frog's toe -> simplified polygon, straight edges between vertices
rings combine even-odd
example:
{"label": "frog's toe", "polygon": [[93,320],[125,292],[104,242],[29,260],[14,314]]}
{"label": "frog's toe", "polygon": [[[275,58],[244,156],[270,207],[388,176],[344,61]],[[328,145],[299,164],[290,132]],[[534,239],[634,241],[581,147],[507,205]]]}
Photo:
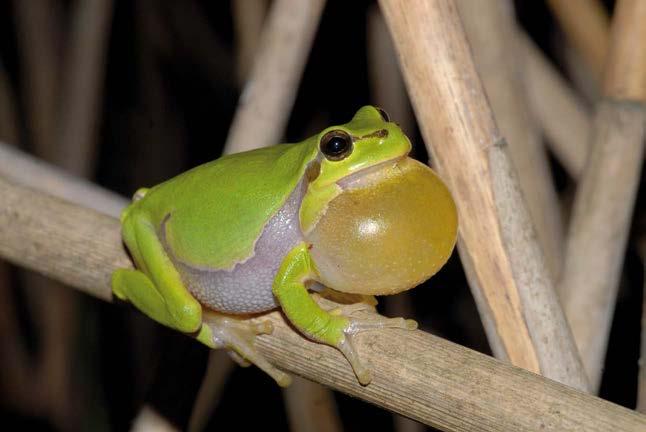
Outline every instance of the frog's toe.
{"label": "frog's toe", "polygon": [[360,384],[367,385],[372,381],[372,373],[361,361],[352,341],[353,338],[353,334],[346,334],[337,347],[347,359],[351,366]]}
{"label": "frog's toe", "polygon": [[415,320],[398,317],[399,318],[387,318],[374,314],[377,316],[373,319],[351,319],[349,324],[345,331],[348,333],[355,334],[363,331],[387,328],[396,328],[408,330],[414,330],[418,328],[418,324]]}
{"label": "frog's toe", "polygon": [[270,320],[266,320],[256,323],[250,323],[250,328],[256,335],[265,334],[272,334],[274,329],[273,325]]}
{"label": "frog's toe", "polygon": [[337,347],[344,355],[350,364],[358,380],[362,385],[366,385],[370,383],[372,379],[372,375],[369,369],[362,362],[354,346],[353,340],[356,335],[364,331],[377,330],[387,328],[396,328],[408,330],[415,330],[418,326],[416,321],[410,319],[398,318],[387,318],[380,315],[374,314],[375,317],[358,319],[354,318],[349,318],[349,323],[344,330],[344,335]]}
{"label": "frog's toe", "polygon": [[246,360],[242,357],[235,351],[230,349],[226,349],[226,351],[230,358],[239,366],[245,368],[251,366],[251,362]]}
{"label": "frog's toe", "polygon": [[210,331],[208,337],[209,341],[208,345],[214,348],[225,348],[234,361],[244,367],[254,364],[274,379],[280,386],[285,387],[291,383],[291,377],[275,367],[256,350],[254,341],[258,334],[270,334],[273,330],[273,326],[269,320],[254,322],[240,318],[222,315],[207,311],[204,315],[204,324]]}

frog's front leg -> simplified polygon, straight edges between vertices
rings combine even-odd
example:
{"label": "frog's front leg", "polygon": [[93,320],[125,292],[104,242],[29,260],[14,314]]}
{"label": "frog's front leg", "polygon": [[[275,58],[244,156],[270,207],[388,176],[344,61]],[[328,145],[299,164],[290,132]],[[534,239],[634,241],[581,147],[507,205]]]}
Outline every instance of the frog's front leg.
{"label": "frog's front leg", "polygon": [[353,338],[357,333],[368,330],[387,328],[415,329],[417,325],[414,321],[401,318],[386,318],[378,315],[370,319],[364,319],[352,318],[337,311],[327,312],[316,303],[305,287],[305,282],[315,275],[314,266],[305,243],[301,243],[292,250],[284,259],[273,284],[273,291],[284,313],[294,326],[311,339],[335,347],[341,351],[349,362],[361,384],[366,385],[371,381],[371,372],[365,367],[353,345]]}

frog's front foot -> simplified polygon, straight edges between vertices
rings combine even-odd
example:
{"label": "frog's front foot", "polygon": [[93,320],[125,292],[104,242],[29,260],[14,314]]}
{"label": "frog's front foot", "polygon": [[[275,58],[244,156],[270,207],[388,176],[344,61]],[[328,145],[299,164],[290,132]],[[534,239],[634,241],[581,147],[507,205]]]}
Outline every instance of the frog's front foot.
{"label": "frog's front foot", "polygon": [[374,313],[373,316],[364,318],[352,318],[346,314],[345,318],[349,321],[343,331],[343,335],[336,346],[343,354],[350,364],[358,380],[362,385],[366,385],[370,383],[372,379],[372,375],[370,371],[362,362],[354,346],[354,339],[357,334],[365,331],[382,329],[387,328],[396,328],[408,330],[413,330],[417,329],[418,325],[416,321],[410,319],[398,318],[387,318]]}
{"label": "frog's front foot", "polygon": [[227,315],[223,315],[210,311],[204,311],[204,323],[197,337],[200,341],[213,348],[224,348],[237,363],[244,367],[254,364],[274,379],[280,386],[285,387],[291,383],[291,377],[275,367],[256,350],[254,342],[257,335],[264,334],[272,334],[273,326],[270,321],[253,322],[249,320]]}

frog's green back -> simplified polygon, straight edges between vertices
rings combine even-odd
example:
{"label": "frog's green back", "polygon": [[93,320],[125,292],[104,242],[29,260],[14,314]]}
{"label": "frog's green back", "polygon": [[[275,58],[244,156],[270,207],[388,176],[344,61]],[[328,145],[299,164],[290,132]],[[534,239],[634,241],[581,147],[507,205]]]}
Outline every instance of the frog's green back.
{"label": "frog's green back", "polygon": [[284,144],[226,156],[188,171],[151,189],[142,200],[132,204],[128,212],[137,206],[146,213],[158,229],[166,217],[165,228],[166,241],[176,259],[194,266],[216,269],[232,268],[236,264],[252,256],[255,243],[269,219],[280,209],[303,176],[308,163],[315,158],[317,151],[316,141],[311,139],[298,144]]}

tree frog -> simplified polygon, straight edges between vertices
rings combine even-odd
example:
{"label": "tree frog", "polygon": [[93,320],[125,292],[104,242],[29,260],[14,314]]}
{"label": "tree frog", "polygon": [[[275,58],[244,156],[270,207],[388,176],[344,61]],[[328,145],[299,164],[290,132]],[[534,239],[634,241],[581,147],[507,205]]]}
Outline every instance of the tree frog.
{"label": "tree frog", "polygon": [[360,384],[367,385],[372,376],[352,344],[357,333],[372,329],[394,328],[415,329],[417,323],[402,318],[352,317],[360,307],[351,304],[327,311],[313,297],[312,291],[321,289],[366,296],[392,294],[412,288],[435,274],[451,254],[457,235],[457,211],[447,187],[429,167],[408,157],[412,144],[402,131],[380,108],[365,106],[346,124],[329,127],[300,143],[279,145],[226,156],[197,167],[152,188],[139,190],[121,216],[123,239],[136,265],[136,269],[117,269],[112,276],[113,294],[128,301],[159,323],[192,335],[210,348],[226,347],[238,361],[254,363],[282,385],[289,385],[290,377],[272,365],[254,348],[255,336],[273,331],[269,322],[253,324],[245,317],[279,308],[290,323],[308,339],[338,348],[348,360]]}

